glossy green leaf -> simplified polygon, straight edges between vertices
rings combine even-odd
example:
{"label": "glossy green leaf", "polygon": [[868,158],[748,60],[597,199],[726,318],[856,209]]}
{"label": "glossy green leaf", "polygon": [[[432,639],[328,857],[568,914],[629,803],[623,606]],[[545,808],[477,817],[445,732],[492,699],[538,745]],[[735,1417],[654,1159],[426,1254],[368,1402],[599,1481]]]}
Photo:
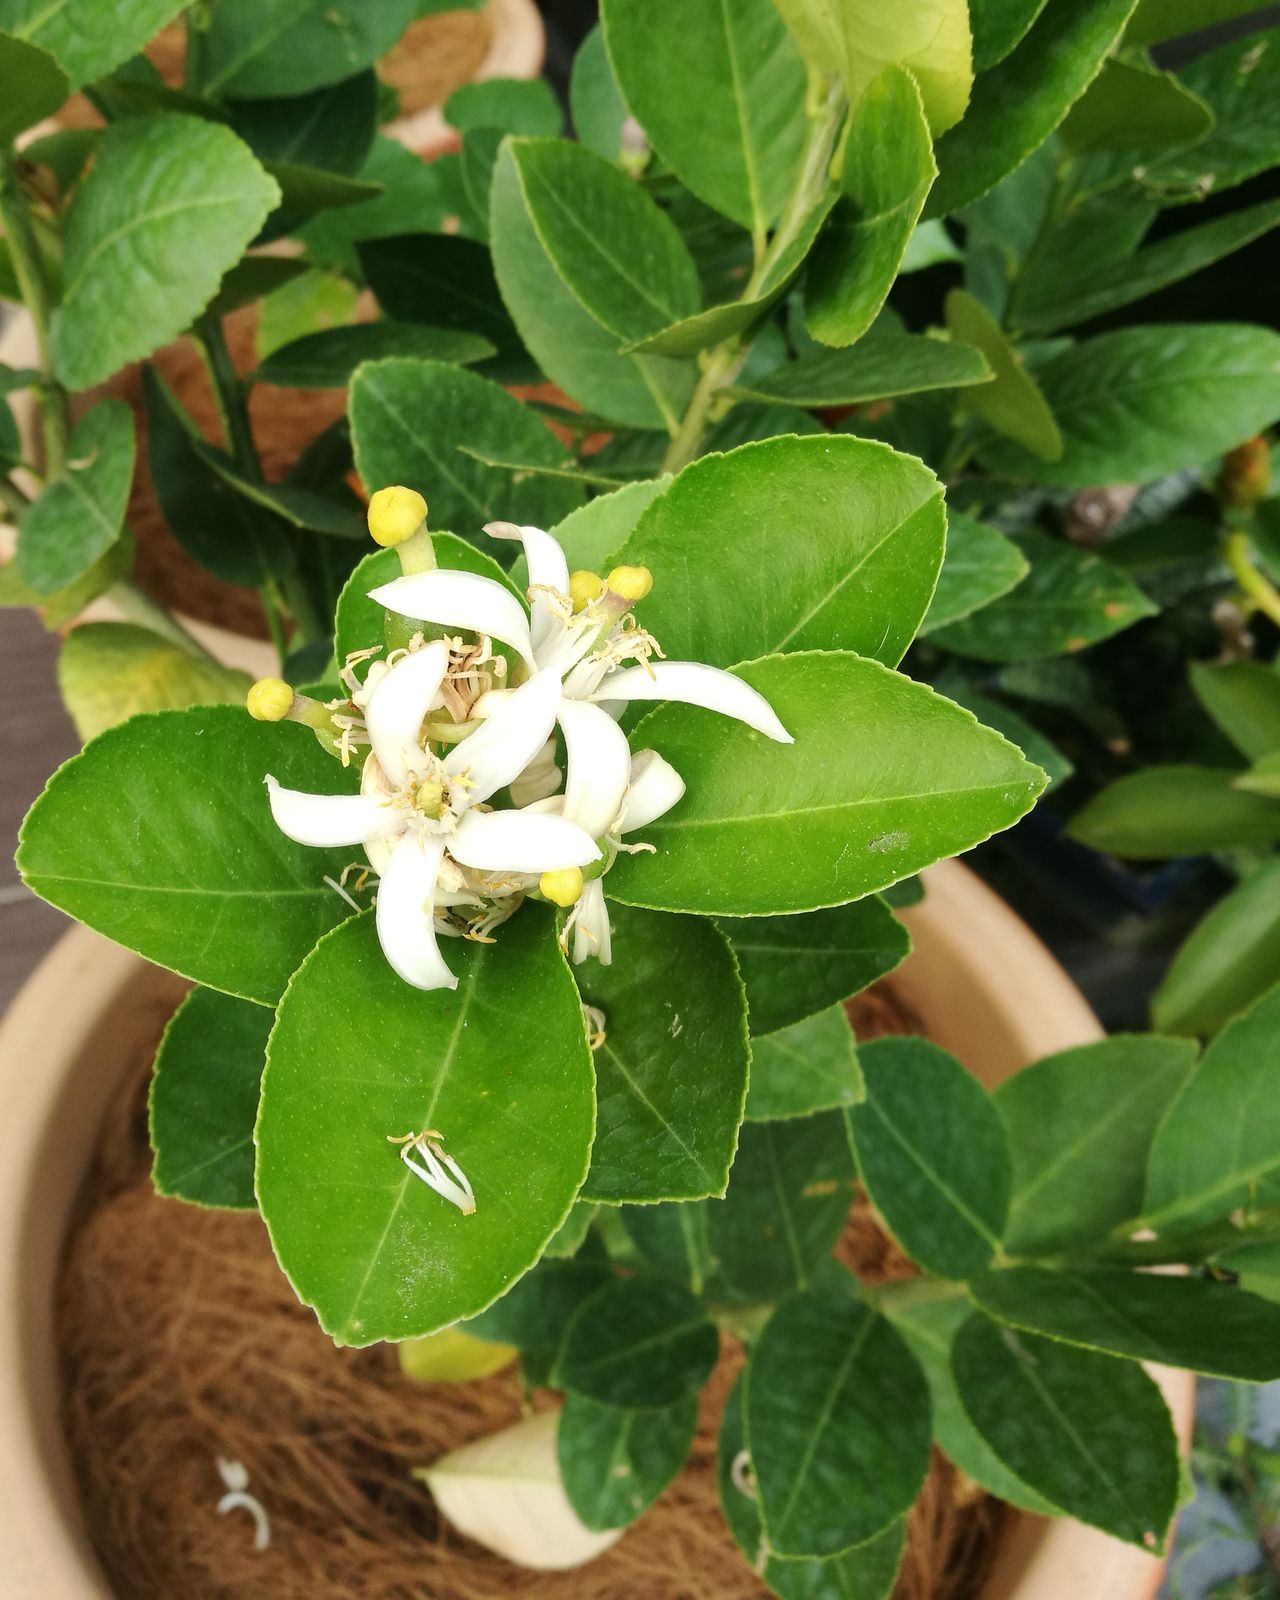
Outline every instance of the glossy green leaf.
{"label": "glossy green leaf", "polygon": [[1280,986],[1275,986],[1229,1024],[1206,1049],[1199,1064],[1158,1128],[1150,1154],[1143,1220],[1160,1232],[1173,1223],[1182,1229],[1228,1216],[1237,1206],[1280,1204],[1280,1101],[1274,1093],[1274,1059],[1280,1028]]}
{"label": "glossy green leaf", "polygon": [[280,188],[282,198],[255,242],[266,243],[300,230],[307,220],[319,213],[365,203],[379,195],[380,187],[356,177],[289,162],[266,161],[263,167]]}
{"label": "glossy green leaf", "polygon": [[[564,551],[570,570],[591,570],[603,574],[616,564],[610,558],[622,545],[652,501],[670,485],[670,477],[663,477],[655,480],[630,484],[611,493],[598,496],[571,513],[551,530]],[[521,561],[517,562],[512,572],[521,572]]]}
{"label": "glossy green leaf", "polygon": [[560,131],[562,115],[553,90],[544,78],[491,77],[462,84],[449,95],[443,106],[445,121],[463,134],[477,128],[492,128],[525,135],[555,135]]}
{"label": "glossy green leaf", "polygon": [[52,54],[75,88],[104,75],[133,56],[181,9],[181,0],[117,0],[104,12],[97,0],[5,0],[0,3],[0,28]]}
{"label": "glossy green leaf", "polygon": [[1140,0],[1124,35],[1125,47],[1139,47],[1151,45],[1224,22],[1257,9],[1255,0]]}
{"label": "glossy green leaf", "polygon": [[1100,1241],[1141,1211],[1147,1157],[1157,1125],[1194,1068],[1195,1047],[1183,1041],[1142,1035],[1117,1036],[1045,1056],[1003,1082],[992,1096],[1007,1131],[1013,1178],[1005,1245],[1015,1255],[1048,1254]]}
{"label": "glossy green leaf", "polygon": [[836,1269],[824,1283],[784,1300],[771,1317],[752,1352],[745,1379],[744,1415],[762,1523],[770,1548],[780,1555],[829,1557],[880,1534],[911,1506],[928,1466],[930,1423],[928,1388],[923,1374],[902,1338],[883,1316],[853,1296],[853,1277]]}
{"label": "glossy green leaf", "polygon": [[629,115],[609,62],[602,28],[598,23],[584,39],[574,58],[568,89],[569,107],[575,133],[584,146],[611,161],[618,161],[623,151],[623,126]]}
{"label": "glossy green leaf", "polygon": [[966,680],[955,673],[944,671],[935,684],[939,691],[974,714],[979,721],[1001,733],[1047,774],[1049,781],[1044,791],[1046,795],[1072,775],[1075,766],[1041,731],[1007,705],[973,689]]}
{"label": "glossy green leaf", "polygon": [[[416,255],[419,242],[445,236],[459,252],[469,245],[486,264],[487,252],[472,239],[442,234],[446,227],[461,227],[458,198],[447,179],[450,161],[457,163],[457,156],[443,156],[427,163],[396,139],[379,134],[358,174],[363,181],[378,184],[382,192],[375,198],[317,216],[303,226],[298,234],[312,262],[338,267],[358,275],[366,247],[392,240],[391,249],[406,246]],[[444,325],[447,317],[439,303],[424,314],[406,314],[388,305],[387,309],[396,316]]]}
{"label": "glossy green leaf", "polygon": [[872,336],[849,350],[816,351],[757,378],[737,382],[731,392],[747,398],[810,407],[845,405],[935,389],[990,385],[992,371],[982,354],[970,344],[948,342],[926,336],[888,334]]}
{"label": "glossy green leaf", "polygon": [[231,109],[231,125],[262,161],[296,164],[329,173],[356,176],[368,159],[377,127],[377,80],[373,71],[363,71],[306,94],[236,102]]}
{"label": "glossy green leaf", "polygon": [[1280,799],[1280,750],[1262,758],[1236,777],[1233,786],[1244,791]]}
{"label": "glossy green leaf", "polygon": [[252,98],[297,95],[347,77],[369,66],[395,43],[419,10],[416,0],[220,0],[204,38],[202,79],[205,93],[226,97]]}
{"label": "glossy green leaf", "polygon": [[807,1116],[815,1112],[852,1105],[863,1099],[864,1087],[850,1022],[842,1005],[835,1005],[757,1040],[752,1043],[750,1083],[745,1110],[748,1120],[765,1121]]}
{"label": "glossy green leaf", "polygon": [[963,655],[990,661],[1021,661],[1075,652],[1125,629],[1157,609],[1127,574],[1081,546],[1037,532],[1028,532],[1011,541],[1029,565],[1028,574],[1009,591],[966,617],[929,631],[934,642]]}
{"label": "glossy green leaf", "polygon": [[204,1206],[254,1209],[254,1132],[267,1040],[275,1019],[271,1009],[199,987],[189,994],[169,1023],[159,1047],[149,1097],[149,1130],[154,1153],[153,1181],[159,1193]]}
{"label": "glossy green leaf", "polygon": [[639,1276],[611,1281],[583,1303],[568,1327],[555,1372],[557,1385],[604,1405],[649,1410],[668,1408],[695,1394],[710,1373],[718,1355],[719,1343],[716,1328],[698,1301],[685,1289],[665,1279]]}
{"label": "glossy green leaf", "polygon": [[1005,58],[1025,35],[1045,6],[1047,0],[970,0],[970,20],[973,37],[973,64],[976,72],[985,71]]}
{"label": "glossy green leaf", "polygon": [[1149,1550],[1161,1551],[1179,1490],[1177,1444],[1167,1407],[1154,1381],[1135,1363],[1003,1328],[977,1312],[958,1330],[952,1352],[952,1369],[962,1403],[987,1445],[1021,1480],[1063,1512]]}
{"label": "glossy green leaf", "polygon": [[623,0],[605,0],[602,11],[608,55],[625,99],[653,146],[694,194],[715,209],[761,235],[779,214],[794,177],[804,130],[805,75],[801,59],[770,0],[739,0],[730,8],[715,0],[662,0],[641,10]]}
{"label": "glossy green leaf", "polygon": [[933,598],[919,633],[923,635],[968,616],[1014,589],[1030,571],[1030,562],[1016,544],[987,523],[951,509],[948,515],[946,553]]}
{"label": "glossy green leaf", "polygon": [[605,1038],[594,1052],[597,1106],[596,1143],[582,1197],[611,1203],[693,1199],[725,1193],[746,1092],[749,1061],[745,997],[727,941],[706,919],[672,917],[622,907],[610,911],[616,962],[606,967],[593,960],[576,969],[583,1000],[603,1011]]}
{"label": "glossy green leaf", "polygon": [[424,233],[374,239],[360,244],[360,262],[367,279],[385,312],[394,319],[479,335],[493,344],[507,361],[519,350],[519,339],[499,293],[489,252],[475,240],[442,234]]}
{"label": "glossy green leaf", "polygon": [[1133,10],[1134,0],[1053,0],[1012,50],[999,63],[978,76],[964,120],[940,139],[935,151],[940,173],[927,202],[928,215],[942,217],[981,197],[1016,167],[1051,134],[1096,76]]}
{"label": "glossy green leaf", "polygon": [[862,1045],[858,1053],[866,1089],[865,1098],[848,1112],[859,1177],[882,1218],[909,1255],[930,1273],[947,1278],[966,1278],[985,1269],[999,1245],[1009,1205],[1011,1166],[1007,1142],[999,1116],[981,1085],[952,1055],[923,1038],[882,1038]]}
{"label": "glossy green leaf", "polygon": [[1213,116],[1206,103],[1188,90],[1171,73],[1154,70],[1146,66],[1113,58],[1105,63],[1103,69],[1060,125],[1061,137],[1074,152],[1102,149],[1145,151],[1192,143],[1202,138],[1213,127]]}
{"label": "glossy green leaf", "polygon": [[625,1526],[640,1516],[681,1469],[687,1459],[697,1420],[697,1397],[691,1396],[668,1408],[639,1410],[601,1404],[571,1392],[564,1401],[557,1438],[557,1454],[565,1490],[578,1516],[588,1528],[600,1530]]}
{"label": "glossy green leaf", "polygon": [[495,519],[546,526],[558,521],[583,499],[580,487],[564,480],[532,477],[517,485],[508,474],[461,453],[457,446],[463,442],[499,451],[517,449],[552,466],[567,460],[563,448],[532,412],[494,383],[462,369],[432,361],[393,359],[367,363],[357,370],[351,385],[349,407],[357,470],[369,490],[398,482],[426,491],[433,522],[480,541],[484,524]]}
{"label": "glossy green leaf", "polygon": [[713,1274],[714,1266],[709,1240],[709,1218],[712,1202],[687,1202],[669,1205],[621,1207],[616,1214],[629,1240],[642,1257],[664,1275],[686,1286],[696,1295],[701,1296]]}
{"label": "glossy green leaf", "polygon": [[395,356],[463,365],[483,360],[494,354],[494,347],[486,338],[457,330],[432,328],[426,325],[389,320],[321,330],[274,349],[257,371],[258,382],[301,389],[346,387],[357,366],[366,360],[376,361]]}
{"label": "glossy green leaf", "polygon": [[[1210,910],[1181,945],[1152,1000],[1152,1016],[1156,1027],[1175,1033],[1210,1035],[1254,1002],[1274,982],[1280,970],[1280,857],[1262,863]],[[1280,785],[1274,795],[1280,799]]]}
{"label": "glossy green leaf", "polygon": [[765,1302],[804,1286],[830,1253],[843,1228],[852,1201],[853,1167],[842,1112],[834,1111],[809,1117],[743,1125],[726,1198],[707,1207],[707,1240],[722,1283],[733,1298]]}
{"label": "glossy green leaf", "polygon": [[529,1382],[547,1382],[569,1324],[581,1306],[611,1278],[610,1268],[600,1262],[549,1260],[545,1258],[516,1282],[484,1312],[467,1320],[464,1330],[474,1336],[519,1346],[524,1375]]}
{"label": "glossy green leaf", "polygon": [[1191,686],[1202,706],[1247,759],[1254,761],[1280,750],[1280,673],[1256,661],[1242,660],[1215,664],[1192,662],[1189,671]]}
{"label": "glossy green leaf", "polygon": [[[257,1129],[256,1193],[277,1256],[295,1290],[338,1343],[362,1345],[430,1332],[482,1310],[533,1264],[566,1217],[586,1169],[594,1119],[591,1068],[577,993],[548,916],[528,907],[492,945],[462,942],[449,960],[459,978],[458,990],[419,991],[399,978],[382,955],[370,914],[353,919],[320,943],[289,984],[271,1037]],[[433,1128],[475,1190],[475,1212],[467,1216],[431,1190],[401,1162],[394,1137]],[[511,1055],[512,1019],[519,1016],[520,1049]]]}
{"label": "glossy green leaf", "polygon": [[723,918],[718,925],[731,941],[747,993],[750,1027],[756,1037],[790,1027],[863,989],[893,970],[911,949],[909,935],[881,898],[871,897],[799,916]]}
{"label": "glossy green leaf", "polygon": [[695,659],[724,667],[766,653],[826,647],[855,650],[893,665],[901,658],[928,607],[942,555],[946,529],[941,487],[929,469],[876,443],[842,436],[815,435],[807,438],[779,437],[694,462],[649,507],[616,557],[622,563],[648,565],[656,580],[639,616],[672,659]]}
{"label": "glossy green leaf", "polygon": [[127,362],[142,357],[178,335],[211,299],[223,274],[239,258],[279,198],[279,189],[239,139],[223,126],[194,117],[166,113],[120,121],[106,132],[90,173],[77,189],[67,216],[63,263],[63,295],[52,324],[52,356],[59,380],[72,389],[86,388],[102,381]]}
{"label": "glossy green leaf", "polygon": [[269,255],[247,255],[235,264],[224,276],[217,292],[207,308],[210,315],[223,316],[241,306],[262,298],[306,275],[310,270],[307,263],[302,259]]}
{"label": "glossy green leaf", "polygon": [[[30,887],[44,899],[110,937],[200,983],[268,1005],[274,1004],[295,968],[321,935],[349,914],[349,908],[324,880],[340,874],[352,852],[308,849],[287,839],[272,823],[262,778],[270,772],[285,786],[323,794],[354,791],[356,777],[323,751],[310,731],[294,724],[258,724],[239,708],[216,706],[140,715],[101,734],[56,772],[24,824],[17,863]],[[211,824],[209,796],[218,794],[217,827]]]}
{"label": "glossy green leaf", "polygon": [[81,578],[120,537],[134,468],[135,448],[133,416],[124,401],[110,397],[95,404],[77,424],[68,441],[65,470],[49,484],[20,518],[17,560],[21,579],[42,594],[52,594]]}
{"label": "glossy green leaf", "polygon": [[83,741],[138,712],[224,703],[242,706],[251,681],[247,673],[225,667],[143,627],[121,622],[89,622],[75,627],[65,640],[58,658],[58,689]]}
{"label": "glossy green leaf", "polygon": [[946,299],[946,322],[953,336],[980,351],[994,376],[993,381],[962,397],[962,406],[983,420],[998,433],[1013,440],[1042,461],[1056,460],[1063,452],[1063,440],[1053,412],[1034,378],[1026,371],[1020,354],[1012,345],[985,307],[965,289],[952,289]]}
{"label": "glossy green leaf", "polygon": [[968,1285],[968,1293],[987,1314],[1005,1324],[1086,1348],[1244,1381],[1261,1382],[1280,1376],[1280,1307],[1229,1285],[1191,1277],[1138,1272],[1114,1267],[1071,1271],[1017,1266],[985,1275]]}
{"label": "glossy green leaf", "polygon": [[1071,820],[1068,830],[1071,836],[1096,849],[1135,859],[1155,859],[1265,843],[1280,837],[1280,801],[1233,788],[1233,771],[1189,765],[1155,765],[1122,777],[1093,797]]}
{"label": "glossy green leaf", "polygon": [[[61,106],[71,89],[67,75],[49,48],[0,32],[0,74],[6,86],[5,102],[0,109],[0,144],[9,145],[18,134],[49,116]],[[15,20],[9,16],[9,6],[0,6],[0,25],[11,28]]]}
{"label": "glossy green leaf", "polygon": [[851,113],[840,180],[841,197],[809,264],[805,288],[805,324],[816,339],[831,345],[850,345],[866,332],[879,312],[899,270],[936,172],[929,129],[916,80],[908,72],[892,66],[870,82]]}
{"label": "glossy green leaf", "polygon": [[[973,844],[1017,820],[1031,806],[1046,780],[1011,744],[935,693],[873,662],[849,654],[813,652],[745,664],[738,673],[765,696],[797,742],[784,747],[709,712],[681,706],[663,707],[646,717],[633,738],[637,747],[655,747],[676,767],[689,788],[679,806],[645,830],[657,853],[617,860],[609,875],[609,894],[628,903],[716,915],[751,915],[810,910],[863,896]],[[744,857],[754,864],[749,878],[740,871]]]}

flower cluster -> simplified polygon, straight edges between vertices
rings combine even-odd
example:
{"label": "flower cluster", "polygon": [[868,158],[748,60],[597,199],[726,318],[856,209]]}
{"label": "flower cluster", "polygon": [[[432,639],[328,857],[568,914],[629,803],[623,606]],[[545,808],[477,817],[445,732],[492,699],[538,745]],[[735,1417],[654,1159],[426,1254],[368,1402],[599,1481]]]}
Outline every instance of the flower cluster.
{"label": "flower cluster", "polygon": [[[498,522],[484,528],[490,537],[521,542],[528,567],[528,612],[507,586],[479,574],[435,568],[425,533],[425,504],[408,490],[391,490],[371,505],[371,528],[382,543],[414,545],[419,567],[370,591],[371,600],[418,625],[403,649],[354,655],[343,670],[349,697],[324,708],[324,731],[343,755],[367,743],[359,795],[315,795],[266,779],[274,820],[291,839],[313,846],[361,845],[378,879],[375,923],[384,954],[401,978],[423,989],[457,986],[437,944],[439,933],[485,938],[532,893],[570,910],[562,935],[575,960],[611,961],[611,936],[602,881],[619,852],[653,848],[628,838],[676,805],[685,791],[681,777],[655,750],[633,752],[617,719],[630,702],[670,698],[732,716],[779,743],[792,740],[764,698],[734,674],[699,663],[668,661],[631,610],[652,588],[645,567],[617,567],[606,577],[569,570],[561,545],[544,530]],[[265,682],[251,690],[250,709],[258,716],[286,715],[299,697]]]}

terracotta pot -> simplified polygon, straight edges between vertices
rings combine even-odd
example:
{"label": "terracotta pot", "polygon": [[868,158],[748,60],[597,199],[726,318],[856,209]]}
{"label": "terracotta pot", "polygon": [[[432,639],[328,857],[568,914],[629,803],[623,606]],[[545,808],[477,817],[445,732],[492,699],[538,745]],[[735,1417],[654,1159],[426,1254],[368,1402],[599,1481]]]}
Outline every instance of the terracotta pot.
{"label": "terracotta pot", "polygon": [[[61,1256],[105,1112],[157,1023],[178,1002],[187,984],[83,928],[73,928],[38,968],[0,1025],[0,1180],[7,1198],[0,1205],[0,1525],[8,1600],[112,1600],[85,1534],[59,1418],[59,1381],[54,1329],[54,1297]],[[905,915],[916,947],[896,980],[904,999],[922,1016],[932,1037],[954,1050],[985,1082],[994,1084],[1040,1054],[1099,1038],[1100,1028],[1081,996],[1045,948],[996,896],[958,863],[945,863],[926,873],[927,899]],[[1010,1518],[982,1600],[1151,1600],[1163,1567],[1155,1558],[1077,1523],[1021,1515]],[[1159,1378],[1185,1443],[1192,1420],[1193,1380],[1185,1373],[1159,1372]]]}

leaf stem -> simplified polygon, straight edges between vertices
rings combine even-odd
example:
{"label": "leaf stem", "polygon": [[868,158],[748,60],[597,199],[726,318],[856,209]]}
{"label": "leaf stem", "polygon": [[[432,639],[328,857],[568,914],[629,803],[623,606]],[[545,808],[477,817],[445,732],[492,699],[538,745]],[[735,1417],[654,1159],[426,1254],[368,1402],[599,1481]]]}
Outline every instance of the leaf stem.
{"label": "leaf stem", "polygon": [[1241,589],[1254,608],[1280,626],[1280,592],[1253,563],[1250,554],[1248,537],[1243,531],[1237,530],[1228,533],[1225,549],[1226,559]]}
{"label": "leaf stem", "polygon": [[1094,1250],[1053,1259],[1037,1258],[1037,1265],[1061,1266],[1126,1265],[1134,1267],[1168,1265],[1198,1265],[1245,1245],[1280,1239],[1280,1206],[1257,1209],[1240,1222],[1226,1219],[1180,1233],[1172,1233],[1151,1239],[1113,1239]]}
{"label": "leaf stem", "polygon": [[241,471],[254,482],[263,482],[263,475],[245,404],[244,386],[232,363],[220,317],[206,313],[197,320],[191,333],[204,359],[211,381],[226,444]]}
{"label": "leaf stem", "polygon": [[53,374],[49,337],[52,301],[26,197],[21,184],[14,153],[11,148],[0,151],[0,215],[20,293],[32,319],[42,380],[39,390],[43,434],[45,475],[51,480],[60,475],[64,465],[70,420],[67,394]]}
{"label": "leaf stem", "polygon": [[161,604],[138,588],[129,578],[118,580],[105,591],[105,597],[129,620],[180,646],[189,653],[216,663],[216,658]]}

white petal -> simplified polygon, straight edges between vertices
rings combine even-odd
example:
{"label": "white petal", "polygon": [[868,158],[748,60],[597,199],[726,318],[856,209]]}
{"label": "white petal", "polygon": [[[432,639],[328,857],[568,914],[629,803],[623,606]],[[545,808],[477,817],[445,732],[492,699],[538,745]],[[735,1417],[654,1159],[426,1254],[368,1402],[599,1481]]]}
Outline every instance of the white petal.
{"label": "white petal", "polygon": [[441,835],[422,840],[407,835],[396,844],[381,875],[376,902],[376,924],[379,940],[388,962],[402,979],[419,989],[456,988],[457,980],[439,955],[434,928],[433,911],[434,890],[446,843]]}
{"label": "white petal", "polygon": [[608,714],[587,702],[563,699],[557,716],[565,737],[567,756],[567,780],[562,814],[579,825],[594,838],[603,836],[617,819],[630,778],[631,758],[626,736]]}
{"label": "white petal", "polygon": [[563,774],[556,761],[556,743],[554,738],[547,740],[538,755],[509,786],[513,804],[520,808],[550,797],[558,790]]}
{"label": "white petal", "polygon": [[545,590],[551,589],[563,597],[568,598],[569,576],[568,564],[561,546],[551,534],[532,526],[520,526],[507,522],[490,522],[483,530],[493,538],[516,539],[522,542],[528,571],[532,642],[535,652],[559,626],[559,621],[549,607]]}
{"label": "white petal", "polygon": [[330,847],[360,844],[371,838],[396,831],[402,824],[396,813],[379,800],[365,795],[317,795],[285,788],[271,774],[265,777],[272,813],[277,826],[290,838],[304,845]]}
{"label": "white petal", "polygon": [[587,884],[581,897],[574,932],[573,962],[578,965],[592,956],[606,966],[612,962],[611,927],[601,879],[596,879]]}
{"label": "white petal", "polygon": [[372,838],[364,841],[364,849],[372,870],[379,876],[384,872],[393,850],[395,841],[387,838]]}
{"label": "white petal", "polygon": [[482,801],[518,777],[540,753],[552,731],[561,696],[561,684],[557,674],[544,672],[535,674],[515,691],[472,733],[455,745],[444,759],[445,770],[452,776],[465,778],[467,784],[455,787],[453,802],[457,809]]}
{"label": "white petal", "polygon": [[409,774],[425,770],[426,761],[420,742],[421,725],[438,693],[448,665],[448,645],[440,639],[399,659],[391,669],[380,677],[368,700],[365,716],[373,748],[381,767],[394,784],[400,784]]}
{"label": "white petal", "polygon": [[735,718],[778,742],[794,742],[764,697],[736,675],[702,663],[673,661],[662,661],[623,669],[607,675],[592,698],[600,701],[669,699],[703,707]]}
{"label": "white petal", "polygon": [[537,873],[564,868],[586,866],[600,858],[600,851],[591,837],[581,827],[558,816],[511,810],[484,813],[469,811],[449,840],[449,853],[466,867],[485,872]]}
{"label": "white petal", "polygon": [[645,750],[637,753],[632,762],[630,782],[619,830],[625,832],[644,827],[664,814],[683,797],[686,787],[684,781],[672,766],[654,750]]}
{"label": "white petal", "polygon": [[533,670],[534,664],[528,618],[518,599],[502,584],[477,574],[453,570],[441,569],[400,577],[369,592],[370,599],[401,615],[447,628],[458,628],[486,634],[513,647]]}

